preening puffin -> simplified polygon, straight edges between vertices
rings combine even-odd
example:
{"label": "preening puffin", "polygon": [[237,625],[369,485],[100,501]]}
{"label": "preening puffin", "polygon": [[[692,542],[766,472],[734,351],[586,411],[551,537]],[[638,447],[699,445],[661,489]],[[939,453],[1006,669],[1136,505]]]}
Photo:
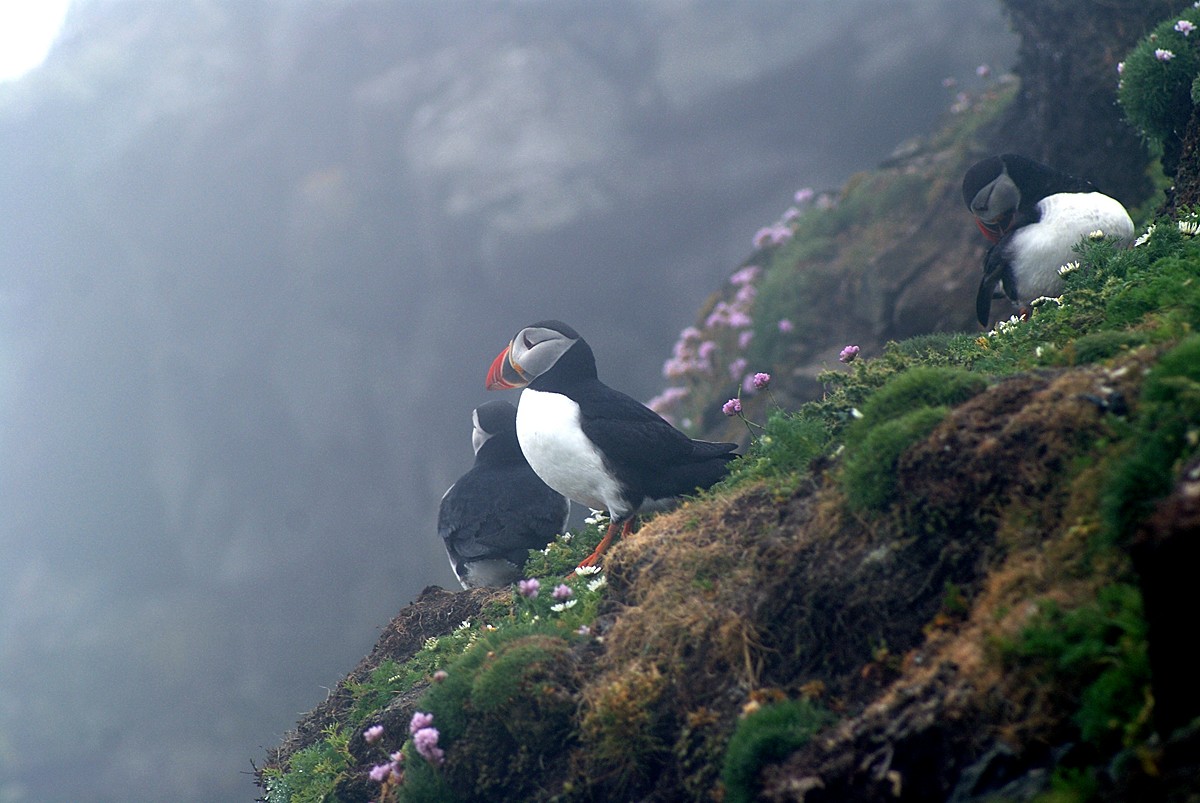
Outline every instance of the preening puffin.
{"label": "preening puffin", "polygon": [[542,549],[564,530],[569,512],[569,500],[546,485],[530,468],[518,444],[516,432],[516,407],[505,401],[490,401],[473,410],[472,444],[475,452],[474,466],[455,482],[443,496],[439,507],[438,527],[453,569],[463,588],[510,585],[519,579],[530,549]]}
{"label": "preening puffin", "polygon": [[631,531],[637,513],[669,507],[676,498],[713,485],[725,475],[736,444],[693,440],[639,402],[599,381],[594,356],[588,343],[567,324],[549,319],[523,328],[492,362],[485,385],[491,390],[525,387],[518,404],[517,437],[530,466],[552,489],[591,508],[607,511],[612,521],[604,538],[581,566],[594,565],[619,532],[623,535]]}
{"label": "preening puffin", "polygon": [[1060,295],[1064,282],[1057,270],[1075,258],[1073,247],[1095,230],[1124,241],[1133,237],[1133,222],[1120,202],[1100,192],[1090,181],[1060,172],[1018,154],[1003,154],[981,160],[968,169],[961,184],[964,201],[982,232],[993,245],[984,257],[983,276],[976,298],[977,318],[986,327],[997,284],[1002,285],[1005,295],[1024,309],[1038,297]]}

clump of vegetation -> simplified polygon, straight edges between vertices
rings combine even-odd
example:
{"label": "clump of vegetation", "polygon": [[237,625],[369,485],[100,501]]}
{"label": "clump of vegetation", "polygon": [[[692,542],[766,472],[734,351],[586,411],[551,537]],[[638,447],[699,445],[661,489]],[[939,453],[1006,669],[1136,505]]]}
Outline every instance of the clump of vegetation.
{"label": "clump of vegetation", "polygon": [[332,789],[340,782],[356,763],[349,750],[349,734],[342,726],[329,726],[324,730],[323,739],[295,753],[290,760],[286,772],[279,769],[266,769],[263,774],[267,803],[321,803],[328,799]]}
{"label": "clump of vegetation", "polygon": [[1164,355],[1150,372],[1143,387],[1140,405],[1126,457],[1115,466],[1103,500],[1103,507],[1110,539],[1129,539],[1135,524],[1147,515],[1156,501],[1168,493],[1182,463],[1195,453],[1200,432],[1200,335],[1193,335]]}
{"label": "clump of vegetation", "polygon": [[749,483],[761,482],[768,485],[777,495],[787,495],[794,489],[796,481],[804,475],[813,460],[826,452],[833,436],[830,423],[820,417],[805,412],[791,413],[780,410],[772,410],[761,433],[754,440],[746,455],[734,464],[730,475],[719,487],[726,489]]}
{"label": "clump of vegetation", "polygon": [[760,789],[759,774],[764,766],[781,761],[808,742],[817,731],[835,720],[832,715],[815,704],[806,700],[787,700],[762,706],[745,715],[739,722],[729,741],[722,770],[722,779],[727,803],[750,803],[757,799]]}
{"label": "clump of vegetation", "polygon": [[1128,120],[1149,139],[1164,149],[1164,169],[1169,176],[1174,173],[1174,159],[1195,105],[1200,99],[1200,10],[1189,6],[1161,23],[1130,52],[1120,66],[1118,99]]}

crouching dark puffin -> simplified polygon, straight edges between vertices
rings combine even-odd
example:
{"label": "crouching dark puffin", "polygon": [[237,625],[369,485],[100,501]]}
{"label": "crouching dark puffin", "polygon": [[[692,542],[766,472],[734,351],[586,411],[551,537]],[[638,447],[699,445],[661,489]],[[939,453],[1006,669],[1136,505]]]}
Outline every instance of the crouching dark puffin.
{"label": "crouching dark puffin", "polygon": [[472,442],[475,453],[474,466],[451,486],[443,496],[439,507],[438,528],[455,574],[464,588],[508,585],[519,580],[530,549],[542,549],[564,530],[569,512],[569,500],[546,485],[532,470],[522,454],[516,435],[516,408],[506,401],[492,401],[479,406],[473,412]]}
{"label": "crouching dark puffin", "polygon": [[523,328],[493,361],[485,383],[489,390],[525,388],[519,400],[516,427],[521,448],[534,471],[554,490],[593,509],[607,511],[611,520],[608,531],[594,552],[579,565],[594,565],[618,534],[628,534],[638,513],[667,508],[679,497],[713,485],[725,475],[736,444],[693,440],[637,401],[599,381],[593,351],[572,327],[552,319]]}
{"label": "crouching dark puffin", "polygon": [[1076,258],[1073,249],[1081,240],[1097,230],[1107,237],[1129,240],[1134,232],[1132,220],[1122,203],[1100,192],[1090,181],[1060,172],[1018,154],[1004,154],[983,159],[967,170],[962,183],[963,199],[982,233],[993,245],[984,257],[983,276],[976,298],[977,318],[986,327],[997,284],[1002,285],[1005,294],[1024,311],[1031,301],[1043,296],[1059,296],[1064,283],[1058,269]]}

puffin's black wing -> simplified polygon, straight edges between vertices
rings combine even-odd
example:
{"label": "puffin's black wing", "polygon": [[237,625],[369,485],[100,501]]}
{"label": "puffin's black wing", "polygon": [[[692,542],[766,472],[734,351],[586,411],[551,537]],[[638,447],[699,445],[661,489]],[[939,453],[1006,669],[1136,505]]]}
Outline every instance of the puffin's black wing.
{"label": "puffin's black wing", "polygon": [[1015,302],[1018,297],[1018,291],[1010,262],[1006,253],[1006,247],[1012,234],[1006,236],[988,250],[983,261],[983,275],[977,292],[976,303],[977,317],[981,325],[986,326],[990,319],[990,309],[993,298],[999,297],[996,293],[996,284],[1002,284],[1005,294]]}
{"label": "puffin's black wing", "polygon": [[678,496],[712,484],[724,475],[726,463],[735,456],[736,444],[694,440],[672,426],[659,415],[632,398],[597,382],[575,396],[580,407],[581,426],[585,434],[603,454],[612,471],[622,483],[655,498]]}
{"label": "puffin's black wing", "polygon": [[568,511],[568,501],[546,486],[527,465],[474,468],[453,485],[441,502],[438,519],[438,531],[448,547],[467,561],[485,558],[503,558],[519,565],[523,564],[530,549],[543,548],[562,530]]}

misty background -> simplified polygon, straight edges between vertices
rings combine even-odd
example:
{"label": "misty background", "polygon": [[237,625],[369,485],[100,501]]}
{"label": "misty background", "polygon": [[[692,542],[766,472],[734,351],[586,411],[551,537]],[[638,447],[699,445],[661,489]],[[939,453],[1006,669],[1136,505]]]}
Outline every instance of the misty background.
{"label": "misty background", "polygon": [[46,63],[18,81],[0,84],[0,801],[252,801],[252,763],[370,649],[381,627],[428,584],[456,587],[434,525],[440,495],[471,464],[470,421],[490,361],[522,325],[551,316],[572,323],[596,350],[602,379],[645,400],[662,388],[660,369],[678,332],[750,251],[753,232],[777,219],[800,187],[835,188],[851,173],[875,165],[905,138],[928,132],[954,101],[944,77],[971,87],[977,66],[1010,67],[1017,46],[995,0],[813,0],[585,2],[300,2],[77,0]]}

